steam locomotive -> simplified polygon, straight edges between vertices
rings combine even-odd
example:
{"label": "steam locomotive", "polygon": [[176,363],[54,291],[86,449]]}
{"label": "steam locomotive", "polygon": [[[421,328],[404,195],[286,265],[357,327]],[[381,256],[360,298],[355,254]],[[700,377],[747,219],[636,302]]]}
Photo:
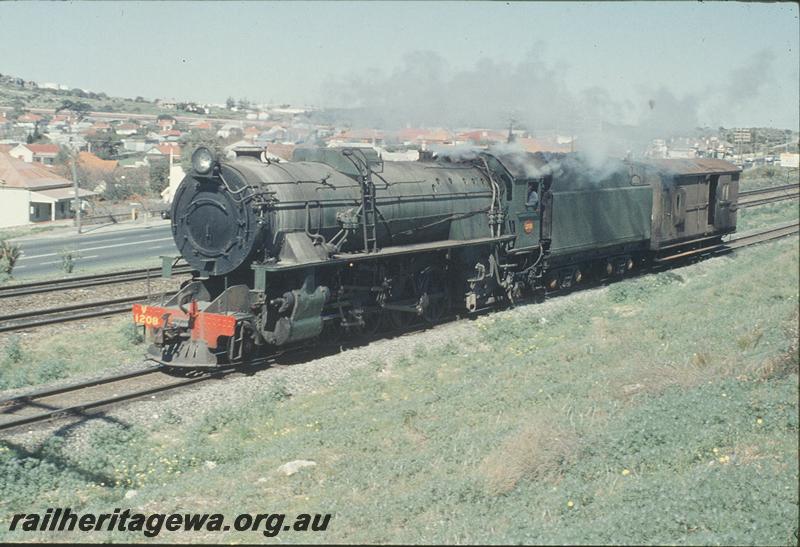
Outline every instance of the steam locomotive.
{"label": "steam locomotive", "polygon": [[[207,148],[197,148],[192,157],[192,168],[176,192],[171,211],[172,233],[181,257],[193,268],[193,275],[168,302],[159,306],[134,305],[134,322],[149,330],[148,358],[168,366],[200,368],[244,363],[276,349],[349,334],[356,335],[415,321],[437,322],[449,313],[468,315],[489,308],[511,305],[520,298],[543,298],[547,291],[572,287],[591,279],[621,276],[633,270],[683,254],[735,230],[739,169],[726,161],[708,159],[635,161],[607,160],[598,166],[579,154],[553,154],[479,150],[451,157],[421,156],[419,161],[384,162],[372,148],[297,148],[291,162],[269,161],[263,149],[237,148],[234,158],[220,158]],[[168,276],[178,257],[164,257],[164,274]]]}

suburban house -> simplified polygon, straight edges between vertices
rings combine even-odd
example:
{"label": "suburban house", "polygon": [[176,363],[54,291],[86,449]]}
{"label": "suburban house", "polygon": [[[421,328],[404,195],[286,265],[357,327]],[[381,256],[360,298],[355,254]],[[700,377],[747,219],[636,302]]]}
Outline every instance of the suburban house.
{"label": "suburban house", "polygon": [[157,120],[157,125],[160,131],[167,131],[171,130],[175,127],[176,123],[175,119],[169,116],[160,116]]}
{"label": "suburban house", "polygon": [[[74,196],[73,182],[58,175],[48,168],[36,162],[29,163],[0,151],[0,227],[23,225],[35,222],[58,220],[72,217],[71,207]],[[96,193],[79,188],[79,197],[84,199],[91,197]]]}
{"label": "suburban house", "polygon": [[208,122],[204,120],[198,120],[190,124],[190,129],[197,130],[212,130],[212,125]]}
{"label": "suburban house", "polygon": [[17,118],[16,123],[19,127],[22,127],[30,129],[35,129],[36,124],[43,120],[43,117],[37,114],[29,113],[24,113]]}
{"label": "suburban house", "polygon": [[452,144],[453,140],[453,136],[449,131],[440,128],[434,129],[408,128],[399,130],[396,137],[402,144],[418,146],[424,149],[429,145],[437,145]]}
{"label": "suburban house", "polygon": [[[341,132],[328,140],[328,146],[347,146],[353,144],[359,144],[380,145],[384,144],[385,136],[383,131],[372,129],[349,129]],[[283,128],[273,128],[267,132],[268,134]],[[282,140],[286,138],[285,133],[279,137]]]}
{"label": "suburban house", "polygon": [[136,134],[138,130],[138,126],[134,124],[130,123],[124,123],[117,126],[115,132],[116,130],[117,135],[124,136],[128,136]]}
{"label": "suburban house", "polygon": [[60,149],[58,145],[54,144],[20,144],[10,150],[9,154],[15,158],[21,159],[27,163],[37,162],[47,165],[53,165],[56,157]]}
{"label": "suburban house", "polygon": [[118,162],[115,160],[104,160],[92,153],[83,151],[78,152],[78,163],[83,169],[107,176],[110,176],[118,166]]}
{"label": "suburban house", "polygon": [[150,164],[146,156],[141,153],[134,153],[120,159],[118,162],[119,167],[124,168],[136,168],[149,166]]}
{"label": "suburban house", "polygon": [[180,146],[168,144],[160,144],[151,147],[146,153],[147,159],[168,158],[171,156],[176,161],[180,159],[182,151]]}

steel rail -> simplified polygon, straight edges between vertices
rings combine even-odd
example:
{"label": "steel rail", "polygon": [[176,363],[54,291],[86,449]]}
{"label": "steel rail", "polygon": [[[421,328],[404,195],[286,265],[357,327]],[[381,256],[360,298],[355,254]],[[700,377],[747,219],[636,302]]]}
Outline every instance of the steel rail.
{"label": "steel rail", "polygon": [[44,398],[119,381],[154,373],[158,371],[160,367],[154,365],[132,371],[110,376],[106,376],[90,380],[66,384],[50,388],[45,388],[26,393],[21,395],[0,399],[0,409],[6,409],[1,413],[5,414],[8,407],[17,407],[24,404],[30,404],[33,400]]}
{"label": "steel rail", "polygon": [[770,228],[751,234],[741,236],[724,241],[720,243],[716,243],[695,249],[686,250],[676,254],[654,259],[655,264],[661,264],[683,258],[706,254],[721,254],[729,252],[733,250],[784,237],[797,233],[800,229],[800,224],[795,220],[790,223]]}
{"label": "steel rail", "polygon": [[787,194],[771,196],[758,199],[744,201],[737,204],[737,209],[743,209],[756,206],[761,205],[793,199],[796,199],[800,197],[800,193],[796,193],[792,194]]}
{"label": "steel rail", "polygon": [[[146,300],[154,295],[139,295],[111,300],[92,302],[61,307],[20,312],[0,317],[0,332],[6,332],[42,326],[116,314],[130,311],[133,303]],[[176,293],[168,292],[163,296],[171,296]],[[32,319],[24,322],[16,322],[21,319]],[[66,312],[69,315],[63,316]],[[69,313],[75,311],[79,313]]]}
{"label": "steel rail", "polygon": [[761,188],[752,190],[739,192],[739,197],[756,195],[773,192],[784,191],[795,189],[800,189],[800,183],[793,183],[784,185]]}
{"label": "steel rail", "polygon": [[[58,408],[0,423],[0,431],[64,417],[86,415],[86,411],[120,403],[198,383],[209,379],[222,377],[240,369],[241,365],[206,371],[198,376],[162,385],[145,388],[127,393]],[[32,405],[35,400],[78,391],[116,382],[161,371],[161,366],[156,365],[118,375],[45,389],[1,400],[0,408],[7,407],[17,408],[24,405]],[[685,258],[695,254],[714,255],[788,236],[800,232],[800,222],[793,222],[735,238],[699,249],[682,252],[666,258],[672,259]],[[265,365],[280,355],[301,354],[313,349],[303,346],[260,357],[246,365]],[[394,328],[390,332],[400,331],[400,335],[417,332],[431,326],[423,322]],[[431,325],[457,319],[459,315],[447,314]],[[580,288],[576,286],[566,291],[562,290],[548,291],[551,295],[558,296]],[[387,333],[377,333],[366,338],[383,337]],[[522,298],[519,303],[536,301],[531,298]],[[340,342],[323,345],[341,348]],[[491,311],[491,307],[480,311]]]}
{"label": "steel rail", "polygon": [[[0,298],[12,297],[90,287],[134,281],[145,280],[149,278],[156,279],[160,277],[157,273],[161,268],[125,270],[110,273],[81,276],[67,279],[40,281],[0,287]],[[173,275],[179,275],[192,272],[191,267],[186,264],[173,268]]]}
{"label": "steel rail", "polygon": [[[64,407],[56,408],[43,412],[17,418],[0,423],[0,431],[16,428],[25,425],[71,416],[78,416],[85,415],[87,411],[136,399],[150,395],[175,389],[219,377],[230,371],[216,371],[158,386],[154,386],[110,397],[95,399]],[[93,386],[83,388],[88,390]],[[104,383],[113,383],[109,381]]]}
{"label": "steel rail", "polygon": [[782,238],[800,232],[800,222],[795,221],[790,223],[751,234],[745,235],[729,240],[725,245],[732,250]]}

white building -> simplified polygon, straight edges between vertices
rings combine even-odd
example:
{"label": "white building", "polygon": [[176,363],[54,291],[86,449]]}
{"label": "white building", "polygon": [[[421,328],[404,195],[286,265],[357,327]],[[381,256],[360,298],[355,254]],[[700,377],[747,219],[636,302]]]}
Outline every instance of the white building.
{"label": "white building", "polygon": [[[73,182],[55,174],[51,170],[36,162],[28,163],[0,151],[0,227],[17,226],[37,222],[71,218],[71,205],[74,198]],[[93,192],[79,189],[79,198],[87,198],[93,196]]]}
{"label": "white building", "polygon": [[780,163],[781,167],[787,167],[800,168],[800,154],[796,153],[780,153]]}
{"label": "white building", "polygon": [[59,146],[55,144],[20,144],[9,151],[9,153],[13,158],[21,159],[27,163],[35,162],[49,165],[53,165],[56,157],[60,150]]}

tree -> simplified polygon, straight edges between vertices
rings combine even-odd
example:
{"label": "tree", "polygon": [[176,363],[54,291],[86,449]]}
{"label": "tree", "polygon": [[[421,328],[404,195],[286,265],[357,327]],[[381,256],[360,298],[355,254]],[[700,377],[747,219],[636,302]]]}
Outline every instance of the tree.
{"label": "tree", "polygon": [[69,150],[63,146],[60,146],[59,151],[54,160],[54,165],[68,165],[68,163],[71,159],[72,155]]}
{"label": "tree", "polygon": [[232,110],[236,104],[234,98],[232,97],[228,97],[226,101],[226,107],[228,110]]}
{"label": "tree", "polygon": [[91,147],[91,151],[100,158],[105,160],[116,159],[120,148],[122,144],[121,140],[113,133],[102,133],[98,134],[90,135],[85,138]]}
{"label": "tree", "polygon": [[25,113],[24,109],[25,105],[24,100],[16,99],[11,103],[12,109],[7,115],[8,120],[15,120],[21,116]]}
{"label": "tree", "polygon": [[222,142],[212,130],[203,130],[193,129],[181,139],[183,150],[181,164],[182,168],[187,172],[191,167],[191,156],[196,148],[203,146],[207,147],[219,154],[222,152]]}
{"label": "tree", "polygon": [[26,137],[26,143],[31,144],[39,142],[44,140],[44,137],[39,130],[39,123],[38,120],[35,124],[34,131]]}
{"label": "tree", "polygon": [[245,98],[244,99],[240,99],[238,102],[238,106],[239,110],[246,110],[250,108],[250,104],[248,100]]}
{"label": "tree", "polygon": [[146,194],[148,190],[149,170],[146,166],[133,169],[123,168],[116,170],[110,180],[106,182],[106,188],[103,194],[106,199],[111,200],[125,200],[133,196]]}
{"label": "tree", "polygon": [[61,102],[63,103],[55,110],[56,114],[61,111],[68,110],[73,112],[78,120],[79,122],[86,117],[91,110],[91,106],[87,103],[83,102],[73,101],[68,99]]}
{"label": "tree", "polygon": [[153,161],[150,166],[150,190],[158,195],[169,185],[169,170],[168,161]]}

